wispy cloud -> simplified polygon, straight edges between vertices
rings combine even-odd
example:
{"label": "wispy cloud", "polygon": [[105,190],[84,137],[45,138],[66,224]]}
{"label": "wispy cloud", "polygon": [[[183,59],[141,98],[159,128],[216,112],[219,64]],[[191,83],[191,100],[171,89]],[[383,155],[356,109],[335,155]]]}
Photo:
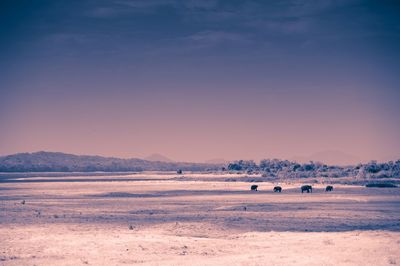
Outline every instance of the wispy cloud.
{"label": "wispy cloud", "polygon": [[[336,24],[329,21],[324,15],[328,11],[339,12],[343,6],[356,4],[360,0],[295,0],[265,1],[257,0],[236,2],[217,0],[112,0],[97,2],[87,2],[83,15],[84,19],[93,18],[107,21],[107,25],[103,24],[95,31],[89,32],[89,36],[94,39],[109,38],[108,34],[114,37],[101,49],[113,49],[123,43],[123,51],[129,51],[133,48],[151,53],[180,54],[188,52],[199,52],[203,49],[223,47],[228,49],[247,48],[251,50],[258,49],[272,51],[271,49],[280,50],[282,39],[297,38],[297,43],[293,49],[305,48],[311,43],[318,43],[321,39],[334,34],[344,34],[343,30],[338,33]],[[60,33],[59,40],[68,38]],[[85,32],[77,27],[76,32]],[[293,43],[287,43],[286,49]],[[69,38],[72,42],[73,35]],[[114,40],[119,39],[118,44]],[[224,53],[222,49],[218,52]],[[104,36],[105,31],[108,35]]]}
{"label": "wispy cloud", "polygon": [[140,9],[141,8],[154,8],[162,6],[170,6],[178,8],[183,7],[191,9],[198,8],[206,9],[213,8],[217,5],[218,1],[219,0],[186,0],[184,1],[176,0],[124,0],[118,0],[114,3]]}
{"label": "wispy cloud", "polygon": [[137,0],[133,1],[121,0],[112,1],[98,5],[89,6],[87,10],[85,10],[84,15],[89,17],[98,18],[102,18],[107,19],[130,15],[137,13],[151,13],[161,6],[169,6],[174,4],[174,1],[162,0],[147,1]]}
{"label": "wispy cloud", "polygon": [[216,7],[218,0],[188,0],[184,1],[174,0],[116,0],[105,3],[101,6],[96,5],[85,12],[87,16],[99,18],[109,18],[137,13],[151,13],[156,12],[158,8],[167,7],[173,8],[183,13],[188,11],[199,10],[207,10]]}
{"label": "wispy cloud", "polygon": [[307,33],[313,26],[314,21],[309,18],[295,18],[291,19],[260,19],[247,21],[245,25],[252,27],[254,27],[263,32],[268,32],[284,34],[296,34]]}
{"label": "wispy cloud", "polygon": [[126,13],[126,10],[116,7],[95,7],[85,12],[85,15],[95,18],[110,18],[118,16],[123,14]]}
{"label": "wispy cloud", "polygon": [[228,41],[229,42],[247,42],[248,40],[245,36],[244,34],[237,33],[233,32],[219,31],[201,31],[188,36],[183,38],[184,40],[195,43],[200,43],[208,45],[213,45],[219,43]]}
{"label": "wispy cloud", "polygon": [[168,55],[180,56],[185,55],[195,56],[201,54],[203,58],[226,56],[226,53],[220,50],[216,52],[219,48],[223,47],[230,50],[235,49],[244,49],[253,43],[251,37],[244,33],[207,30],[198,32],[181,37],[164,39],[161,43],[163,45],[156,45],[146,48],[145,56],[156,57]]}
{"label": "wispy cloud", "polygon": [[[316,17],[322,16],[324,12],[359,2],[361,0],[293,0],[271,1],[244,1],[233,4],[233,3],[217,0],[188,0],[184,1],[176,0],[115,0],[103,3],[92,5],[85,13],[88,17],[103,18],[107,19],[114,18],[122,18],[139,13],[143,13],[151,15],[163,15],[167,11],[160,8],[167,7],[176,10],[175,14],[181,17],[182,21],[188,24],[197,23],[204,29],[197,29],[198,32],[215,31],[226,31],[233,28],[242,29],[246,27],[256,31],[289,34],[307,33],[317,21]],[[216,35],[209,33],[211,39],[217,39]]]}
{"label": "wispy cloud", "polygon": [[114,4],[130,8],[137,9],[145,9],[156,8],[162,6],[176,6],[177,1],[173,0],[150,0],[152,1],[146,0],[118,0],[114,2]]}
{"label": "wispy cloud", "polygon": [[82,44],[87,43],[91,40],[90,39],[87,35],[84,34],[74,33],[61,32],[59,33],[49,34],[49,35],[45,37],[45,41],[52,42],[59,45],[68,43],[71,44]]}

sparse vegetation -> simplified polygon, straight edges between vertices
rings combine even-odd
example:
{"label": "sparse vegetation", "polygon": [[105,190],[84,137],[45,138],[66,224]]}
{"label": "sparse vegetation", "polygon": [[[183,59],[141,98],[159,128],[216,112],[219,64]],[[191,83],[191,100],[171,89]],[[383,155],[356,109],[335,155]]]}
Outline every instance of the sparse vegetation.
{"label": "sparse vegetation", "polygon": [[[328,165],[318,162],[311,162],[302,164],[286,160],[270,159],[261,160],[258,164],[251,160],[240,160],[232,162],[225,166],[214,164],[183,163],[169,162],[154,162],[137,159],[129,159],[109,158],[97,156],[80,156],[61,153],[38,152],[36,153],[24,153],[0,157],[0,179],[7,178],[10,172],[17,172],[14,174],[24,174],[19,172],[37,172],[41,171],[56,172],[60,176],[68,172],[75,171],[80,172],[79,175],[84,175],[88,172],[96,171],[120,173],[143,171],[175,171],[179,176],[185,171],[190,171],[225,172],[221,169],[227,170],[227,173],[245,175],[240,177],[229,177],[224,181],[234,182],[238,181],[251,182],[274,182],[277,180],[300,180],[304,179],[308,183],[318,183],[324,180],[335,183],[353,184],[364,185],[372,182],[370,180],[385,180],[385,183],[396,183],[400,177],[400,160],[381,163],[374,161],[364,164],[344,166]],[[187,177],[179,177],[183,179]]]}
{"label": "sparse vegetation", "polygon": [[228,165],[228,170],[232,172],[237,171],[243,172],[250,174],[261,173],[263,180],[258,179],[257,182],[278,180],[283,179],[319,178],[317,177],[328,178],[334,178],[353,177],[358,180],[366,181],[370,179],[396,178],[400,178],[400,159],[395,162],[391,161],[384,163],[378,163],[374,161],[364,164],[345,166],[328,165],[318,162],[311,162],[303,164],[286,160],[270,159],[266,160],[261,160],[258,165],[253,161],[249,161],[241,160],[233,162]]}

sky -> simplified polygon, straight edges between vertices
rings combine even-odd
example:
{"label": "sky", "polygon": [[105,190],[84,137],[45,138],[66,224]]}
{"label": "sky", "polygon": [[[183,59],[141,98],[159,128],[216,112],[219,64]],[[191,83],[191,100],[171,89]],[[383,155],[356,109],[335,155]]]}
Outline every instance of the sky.
{"label": "sky", "polygon": [[147,156],[153,153],[162,154],[174,160],[200,162],[217,158],[228,160],[274,158],[287,159],[329,151],[334,151],[353,156],[361,161],[375,160],[382,161],[400,159],[400,5],[399,1],[325,0],[238,1],[234,0],[92,0],[72,1],[50,0],[25,1],[2,0],[0,6],[0,155],[22,152],[55,151],[78,154],[93,154],[126,158]]}

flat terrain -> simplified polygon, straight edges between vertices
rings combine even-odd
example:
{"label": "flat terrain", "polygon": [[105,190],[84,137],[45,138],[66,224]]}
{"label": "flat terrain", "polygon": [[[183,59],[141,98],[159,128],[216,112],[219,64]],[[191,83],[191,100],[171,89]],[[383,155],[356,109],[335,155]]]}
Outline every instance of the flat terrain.
{"label": "flat terrain", "polygon": [[228,177],[209,174],[190,174],[191,179],[198,177],[199,181],[176,179],[174,174],[144,173],[143,174],[86,176],[19,176],[0,179],[0,265],[78,265],[82,264],[103,265],[133,264],[158,265],[362,265],[383,265],[400,264],[400,188],[367,188],[359,186],[334,185],[334,192],[324,192],[324,185],[314,185],[313,193],[300,194],[300,184],[280,184],[283,188],[283,193],[272,193],[273,183],[259,183],[259,192],[249,191],[251,183],[239,182],[220,182]]}

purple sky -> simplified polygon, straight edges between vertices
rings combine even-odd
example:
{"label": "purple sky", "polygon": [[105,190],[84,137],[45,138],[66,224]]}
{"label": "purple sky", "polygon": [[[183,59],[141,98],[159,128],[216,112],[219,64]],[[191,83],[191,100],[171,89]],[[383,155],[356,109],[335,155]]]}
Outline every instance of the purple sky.
{"label": "purple sky", "polygon": [[124,157],[144,157],[155,152],[179,161],[202,161],[215,158],[233,159],[290,158],[331,150],[339,151],[354,156],[361,161],[400,159],[400,71],[400,6],[397,1],[322,0],[316,1],[285,0],[281,1],[154,0],[70,1],[45,0],[31,1],[6,1],[0,3],[0,79],[0,155],[41,150]]}

